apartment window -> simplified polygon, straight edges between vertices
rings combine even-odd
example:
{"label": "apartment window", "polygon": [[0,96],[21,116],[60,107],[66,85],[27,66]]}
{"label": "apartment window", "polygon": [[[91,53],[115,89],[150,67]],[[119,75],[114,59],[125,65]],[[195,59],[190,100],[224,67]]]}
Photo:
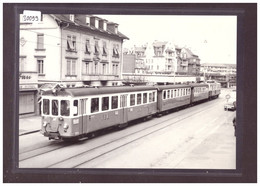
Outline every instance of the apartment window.
{"label": "apartment window", "polygon": [[107,49],[106,42],[103,42],[103,55],[106,56],[108,54]]}
{"label": "apartment window", "polygon": [[114,66],[117,68],[114,69],[116,69],[115,73],[117,76],[118,72],[118,65]]}
{"label": "apartment window", "polygon": [[72,36],[68,35],[67,38],[67,49],[71,51],[76,51],[76,36]]}
{"label": "apartment window", "polygon": [[20,57],[19,60],[19,71],[25,71],[26,62],[26,58],[24,57]]}
{"label": "apartment window", "polygon": [[91,52],[90,42],[87,38],[85,45],[85,53],[86,53],[90,54]]}
{"label": "apartment window", "polygon": [[100,53],[99,48],[98,41],[95,41],[95,54],[99,54]]}
{"label": "apartment window", "polygon": [[83,62],[83,66],[82,71],[83,74],[89,74],[90,72],[90,66],[89,62]]}
{"label": "apartment window", "polygon": [[76,75],[76,60],[70,59],[68,59],[67,62],[67,75]]}
{"label": "apartment window", "polygon": [[44,61],[42,60],[37,60],[38,70],[38,74],[43,74],[44,72]]}
{"label": "apartment window", "polygon": [[115,57],[119,58],[119,51],[118,50],[119,46],[118,45],[114,45],[113,48],[113,57]]}
{"label": "apartment window", "polygon": [[37,34],[37,49],[44,49],[44,34]]}
{"label": "apartment window", "polygon": [[113,75],[117,75],[118,73],[118,64],[113,64],[112,69],[112,73]]}
{"label": "apartment window", "polygon": [[94,66],[94,73],[97,74],[98,74],[98,63],[95,63]]}
{"label": "apartment window", "polygon": [[102,66],[102,73],[103,75],[106,74],[107,68],[107,64],[103,63]]}

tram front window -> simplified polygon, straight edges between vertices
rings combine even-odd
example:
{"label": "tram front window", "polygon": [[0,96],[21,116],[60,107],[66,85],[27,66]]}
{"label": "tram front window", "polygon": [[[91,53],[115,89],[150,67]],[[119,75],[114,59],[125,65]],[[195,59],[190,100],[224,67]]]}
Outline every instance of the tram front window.
{"label": "tram front window", "polygon": [[57,116],[58,114],[58,100],[52,100],[52,115]]}
{"label": "tram front window", "polygon": [[70,114],[70,102],[67,100],[61,100],[61,116],[69,116]]}
{"label": "tram front window", "polygon": [[45,115],[49,115],[50,101],[47,99],[43,99],[43,114]]}

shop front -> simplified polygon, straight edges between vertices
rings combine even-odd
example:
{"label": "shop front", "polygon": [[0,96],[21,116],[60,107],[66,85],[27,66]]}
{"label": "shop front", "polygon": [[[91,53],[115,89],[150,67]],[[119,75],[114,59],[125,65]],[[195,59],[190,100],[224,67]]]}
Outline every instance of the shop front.
{"label": "shop front", "polygon": [[38,74],[35,72],[23,72],[19,74],[19,114],[20,116],[29,115],[34,115],[38,113],[39,113],[38,103],[37,98],[38,100],[38,83],[37,85]]}

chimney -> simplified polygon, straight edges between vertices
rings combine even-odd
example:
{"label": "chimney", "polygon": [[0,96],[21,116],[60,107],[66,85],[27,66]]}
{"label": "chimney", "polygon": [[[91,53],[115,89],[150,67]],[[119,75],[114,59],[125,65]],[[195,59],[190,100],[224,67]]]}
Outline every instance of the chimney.
{"label": "chimney", "polygon": [[70,14],[69,17],[70,21],[74,22],[74,14]]}
{"label": "chimney", "polygon": [[86,23],[89,27],[90,23],[90,17],[88,16],[86,16]]}

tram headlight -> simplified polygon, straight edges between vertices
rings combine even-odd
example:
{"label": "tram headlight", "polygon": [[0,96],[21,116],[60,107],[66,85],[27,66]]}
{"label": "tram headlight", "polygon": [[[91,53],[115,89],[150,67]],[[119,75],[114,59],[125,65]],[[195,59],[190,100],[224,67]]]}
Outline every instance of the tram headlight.
{"label": "tram headlight", "polygon": [[43,127],[46,127],[48,123],[45,121],[43,123]]}
{"label": "tram headlight", "polygon": [[67,130],[69,127],[69,126],[66,122],[63,127],[63,128]]}

